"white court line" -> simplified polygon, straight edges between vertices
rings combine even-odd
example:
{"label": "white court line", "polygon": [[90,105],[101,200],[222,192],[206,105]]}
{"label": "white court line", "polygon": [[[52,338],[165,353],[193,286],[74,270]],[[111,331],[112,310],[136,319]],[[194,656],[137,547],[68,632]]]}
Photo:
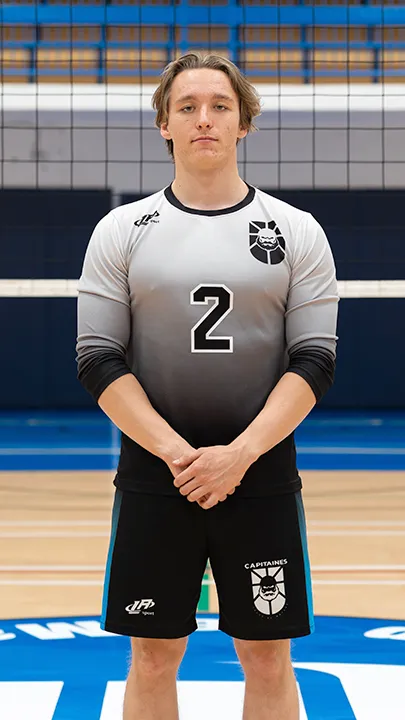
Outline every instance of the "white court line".
{"label": "white court line", "polygon": [[350,529],[346,530],[311,530],[308,532],[308,536],[328,536],[333,537],[337,536],[350,537],[388,537],[405,536],[405,530],[353,530]]}
{"label": "white court line", "polygon": [[109,537],[111,533],[107,532],[63,532],[39,531],[37,532],[0,532],[0,538],[39,538],[92,538]]}
{"label": "white court line", "polygon": [[0,681],[0,694],[1,716],[2,720],[20,720],[28,718],[31,720],[52,720],[64,683],[61,681],[52,681],[48,682],[24,681],[20,682],[10,681]]}
{"label": "white court line", "polygon": [[[405,580],[377,579],[336,579],[324,580],[312,579],[311,581],[312,585],[352,585],[356,586],[363,585],[373,586],[377,585],[382,586],[386,585],[393,586],[405,586]],[[203,585],[213,585],[215,584],[213,580],[204,580]]]}
{"label": "white court line", "polygon": [[399,520],[318,520],[309,520],[307,514],[307,521],[309,526],[320,526],[359,527],[366,527],[370,526],[375,527],[393,527],[397,526],[401,527],[405,527],[405,521]]}
{"label": "white court line", "polygon": [[11,572],[9,573],[18,572],[96,572],[105,570],[105,565],[0,565],[0,572]]}
{"label": "white court line", "polygon": [[312,584],[317,585],[336,585],[340,586],[342,585],[365,586],[405,586],[405,580],[383,580],[377,579],[373,580],[361,579],[356,580],[354,579],[344,579],[340,580],[312,580]]}
{"label": "white court line", "polygon": [[[4,580],[0,579],[0,586],[65,586],[69,587],[80,586],[97,586],[101,587],[105,584],[103,580],[13,580]],[[382,580],[378,579],[372,580],[361,579],[357,580],[353,579],[331,580],[315,580],[311,580],[313,585],[349,585],[358,586],[363,585],[374,586],[405,586],[405,580]],[[215,581],[209,580],[203,580],[201,585],[213,585]]]}
{"label": "white court line", "polygon": [[[0,527],[56,527],[60,526],[65,527],[110,527],[110,520],[9,520],[0,520]],[[378,527],[405,527],[405,521],[401,520],[313,520],[309,519],[307,514],[307,523],[309,528],[316,527]]]}
{"label": "white court line", "polygon": [[13,520],[7,521],[0,521],[0,527],[40,527],[67,526],[65,527],[98,526],[107,527],[110,523],[106,520],[102,521],[94,520],[43,520],[23,521]]}
{"label": "white court line", "polygon": [[[110,537],[109,531],[103,532],[71,532],[63,531],[59,532],[55,531],[19,532],[8,532],[4,531],[0,533],[0,539],[11,538],[29,538],[33,539],[48,538],[93,538]],[[309,530],[307,536],[350,537],[392,537],[405,536],[405,530],[352,530]]]}
{"label": "white court line", "polygon": [[0,586],[64,586],[72,587],[75,586],[103,586],[103,580],[0,580]]}
{"label": "white court line", "polygon": [[350,571],[368,571],[372,572],[381,571],[390,572],[401,571],[405,571],[405,565],[349,565],[312,565],[311,567],[313,571],[318,572],[331,572],[335,571],[339,572]]}
{"label": "white court line", "polygon": [[[106,565],[0,565],[0,572],[95,572],[104,571]],[[405,571],[405,565],[348,565],[311,565],[312,572],[348,572],[352,571],[371,572],[377,572],[381,571],[388,572],[392,572]]]}

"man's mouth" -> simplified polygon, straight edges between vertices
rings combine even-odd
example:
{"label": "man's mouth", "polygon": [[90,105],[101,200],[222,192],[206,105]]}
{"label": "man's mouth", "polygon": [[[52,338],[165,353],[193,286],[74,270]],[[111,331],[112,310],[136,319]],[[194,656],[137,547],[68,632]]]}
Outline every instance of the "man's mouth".
{"label": "man's mouth", "polygon": [[216,139],[212,137],[208,136],[202,136],[197,138],[192,142],[209,142],[216,141]]}

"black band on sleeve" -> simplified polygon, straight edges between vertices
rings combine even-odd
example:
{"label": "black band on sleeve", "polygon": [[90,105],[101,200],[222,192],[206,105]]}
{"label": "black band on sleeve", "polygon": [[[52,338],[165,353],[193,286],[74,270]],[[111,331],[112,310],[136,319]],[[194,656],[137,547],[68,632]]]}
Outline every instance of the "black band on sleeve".
{"label": "black band on sleeve", "polygon": [[290,362],[286,372],[293,372],[301,376],[309,384],[315,396],[318,403],[332,385],[334,380],[335,366],[335,354],[331,351],[325,348],[317,347],[305,347],[300,349],[294,350],[290,354]]}
{"label": "black band on sleeve", "polygon": [[93,353],[83,358],[78,357],[78,371],[77,375],[78,379],[86,390],[90,393],[96,402],[102,393],[112,382],[120,377],[132,373],[126,362],[122,354],[109,350],[102,351],[98,350]]}

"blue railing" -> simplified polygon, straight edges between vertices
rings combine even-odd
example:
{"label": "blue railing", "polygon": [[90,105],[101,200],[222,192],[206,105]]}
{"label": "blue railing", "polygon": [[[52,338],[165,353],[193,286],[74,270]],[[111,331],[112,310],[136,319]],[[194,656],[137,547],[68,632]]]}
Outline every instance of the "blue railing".
{"label": "blue railing", "polygon": [[[366,77],[378,83],[382,75],[381,62],[381,49],[405,49],[405,42],[383,41],[376,31],[385,26],[405,26],[405,6],[389,5],[380,6],[368,4],[341,6],[329,6],[300,4],[293,6],[242,5],[236,0],[223,0],[227,4],[216,6],[191,4],[190,0],[179,0],[179,4],[129,5],[53,5],[44,0],[33,5],[21,5],[3,4],[0,8],[0,26],[31,26],[36,32],[31,40],[3,40],[2,47],[26,48],[30,50],[29,80],[35,81],[37,74],[37,48],[85,48],[97,49],[99,61],[97,69],[75,68],[75,75],[92,76],[102,83],[106,78],[106,48],[134,48],[134,42],[107,40],[109,26],[143,26],[164,27],[168,29],[168,40],[142,41],[142,49],[164,49],[167,63],[177,51],[184,52],[193,46],[207,47],[211,45],[218,51],[224,50],[232,60],[242,65],[247,73],[264,77],[278,77],[299,76],[306,82],[310,82],[314,72],[311,63],[311,49],[346,49],[349,43],[341,41],[314,40],[311,33],[313,27],[356,26],[367,28],[366,39],[362,42],[358,40],[350,42],[350,48],[372,50],[373,60],[370,66],[350,68],[350,75],[353,79]],[[288,67],[272,68],[267,64],[244,65],[241,51],[277,48],[301,49],[301,67],[297,70]],[[42,35],[42,26],[99,26],[100,39],[91,41],[45,40]],[[274,42],[245,40],[241,31],[244,26],[266,28],[294,26],[300,28],[299,40]],[[228,40],[206,42],[190,41],[188,31],[191,26],[214,26],[228,29]],[[331,67],[326,70],[318,69],[317,74],[319,78],[333,75],[347,77],[348,69],[340,70]],[[405,70],[400,65],[384,70],[386,76],[404,78]],[[133,76],[134,68],[109,69],[110,75]],[[142,68],[143,77],[156,76],[163,67],[146,67]],[[17,76],[22,71],[10,65],[2,70],[5,76]],[[59,67],[56,71],[58,75],[68,77],[72,71],[67,67]],[[55,75],[55,68],[41,68],[41,74]],[[175,38],[175,28],[181,29]]]}
{"label": "blue railing", "polygon": [[122,25],[131,24],[142,24],[159,26],[176,25],[182,27],[201,24],[224,25],[234,27],[241,25],[304,25],[317,25],[321,26],[340,25],[405,25],[405,6],[387,5],[357,5],[337,6],[307,5],[283,6],[241,5],[235,0],[227,0],[226,4],[220,6],[192,5],[186,0],[180,0],[179,4],[140,5],[114,5],[106,4],[101,6],[83,5],[56,5],[43,2],[30,5],[22,5],[2,4],[0,11],[0,24],[30,24],[34,25],[53,24]]}

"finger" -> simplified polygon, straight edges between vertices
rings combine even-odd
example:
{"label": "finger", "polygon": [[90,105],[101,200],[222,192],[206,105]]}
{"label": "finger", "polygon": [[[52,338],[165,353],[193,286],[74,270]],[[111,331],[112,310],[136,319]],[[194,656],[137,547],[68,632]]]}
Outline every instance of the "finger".
{"label": "finger", "polygon": [[178,467],[187,467],[198,458],[201,454],[201,449],[196,450],[185,453],[178,458],[173,461],[173,464]]}
{"label": "finger", "polygon": [[193,462],[190,466],[181,471],[174,480],[174,485],[179,488],[180,487],[191,480],[195,477],[195,468],[193,467],[194,463]]}
{"label": "finger", "polygon": [[[187,499],[191,502],[195,501],[199,502],[205,497],[207,500],[209,497],[209,493],[207,493],[207,488],[200,484],[196,484],[199,482],[196,479],[194,482],[194,486],[193,490],[189,493],[187,493]],[[181,494],[183,490],[182,487],[180,490]]]}
{"label": "finger", "polygon": [[231,489],[230,492],[229,490],[227,494],[230,495],[231,495],[235,492],[235,488]]}
{"label": "finger", "polygon": [[219,499],[213,492],[205,502],[200,505],[204,509],[209,509],[213,507],[218,503]]}
{"label": "finger", "polygon": [[203,497],[196,501],[200,506],[202,506],[204,502],[208,501],[209,495],[207,494],[203,496]]}
{"label": "finger", "polygon": [[196,490],[201,489],[201,483],[195,478],[192,479],[192,480],[186,483],[182,486],[179,489],[180,494],[189,498],[187,499],[198,499],[195,497],[191,498],[189,497],[191,493],[198,491]]}

